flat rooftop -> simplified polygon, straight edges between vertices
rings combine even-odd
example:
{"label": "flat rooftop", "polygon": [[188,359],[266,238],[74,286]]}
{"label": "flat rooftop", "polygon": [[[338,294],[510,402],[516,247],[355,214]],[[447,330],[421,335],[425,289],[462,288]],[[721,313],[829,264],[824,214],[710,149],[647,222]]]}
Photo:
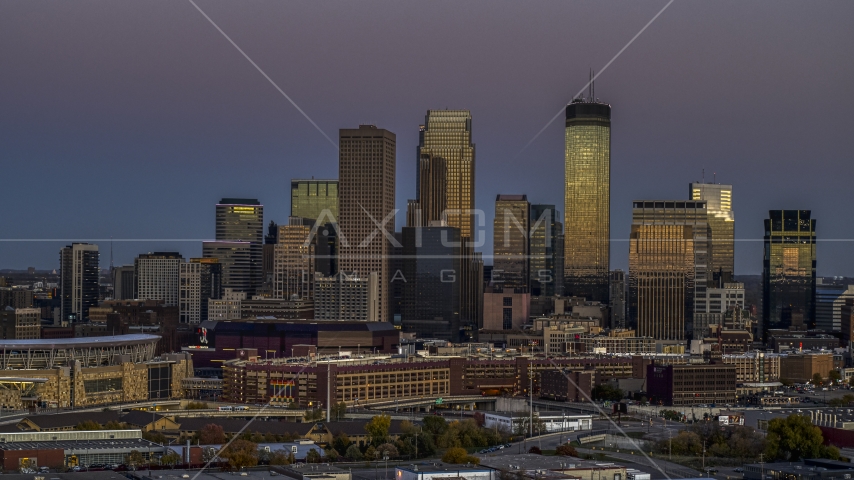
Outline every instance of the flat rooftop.
{"label": "flat rooftop", "polygon": [[98,450],[135,449],[159,449],[164,448],[160,445],[143,439],[113,439],[109,440],[73,440],[41,441],[8,442],[0,444],[0,450],[43,450],[58,449],[79,451],[84,454],[87,449],[92,453]]}

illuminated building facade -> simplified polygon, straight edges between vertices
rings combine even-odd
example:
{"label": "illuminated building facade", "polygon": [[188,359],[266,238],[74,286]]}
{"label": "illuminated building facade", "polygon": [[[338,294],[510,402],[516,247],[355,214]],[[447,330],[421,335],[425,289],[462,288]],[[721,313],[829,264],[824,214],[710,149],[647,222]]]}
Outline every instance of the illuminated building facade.
{"label": "illuminated building facade", "polygon": [[527,288],[530,280],[529,255],[529,224],[530,204],[527,199],[526,195],[498,195],[495,204],[494,231],[493,243],[494,247],[494,260],[493,277],[495,282],[506,288]]}
{"label": "illuminated building facade", "polygon": [[707,202],[708,222],[710,229],[710,246],[708,272],[708,283],[710,288],[723,288],[724,284],[733,282],[734,270],[734,214],[732,208],[732,185],[697,183],[690,183],[690,200],[701,200]]}
{"label": "illuminated building facade", "polygon": [[564,271],[565,275],[564,287],[566,296],[577,296],[607,304],[609,291],[610,219],[610,148],[611,106],[592,100],[576,99],[566,107],[565,153]]}
{"label": "illuminated building facade", "polygon": [[635,201],[633,205],[633,220],[630,237],[629,264],[629,289],[630,317],[637,330],[638,336],[652,337],[658,340],[684,340],[687,332],[692,331],[696,297],[706,295],[706,269],[709,231],[705,201]]}
{"label": "illuminated building facade", "polygon": [[292,179],[291,184],[291,211],[290,216],[306,218],[315,221],[322,218],[321,223],[337,222],[339,212],[338,205],[339,197],[338,193],[339,185],[338,180]]}
{"label": "illuminated building facade", "polygon": [[[245,291],[251,296],[256,290],[262,286],[263,278],[262,252],[263,248],[263,206],[255,199],[224,198],[216,206],[216,240],[222,242],[249,242],[249,281]],[[238,285],[225,285],[237,289]],[[229,266],[225,263],[223,268],[227,270]]]}
{"label": "illuminated building facade", "polygon": [[772,210],[765,222],[763,273],[763,339],[767,339],[767,330],[772,329],[786,329],[790,327],[814,328],[816,313],[816,220],[811,218],[811,210]]}
{"label": "illuminated building facade", "polygon": [[396,137],[394,133],[371,125],[360,125],[358,129],[341,129],[339,133],[339,246],[338,271],[368,279],[375,272],[378,283],[378,315],[370,320],[390,321],[390,258],[394,244],[393,237],[395,230],[395,203]]}
{"label": "illuminated building facade", "polygon": [[185,259],[177,252],[155,252],[140,255],[135,259],[134,270],[135,274],[134,281],[135,299],[144,300],[161,300],[165,306],[175,307],[179,305],[179,287],[180,269]]}

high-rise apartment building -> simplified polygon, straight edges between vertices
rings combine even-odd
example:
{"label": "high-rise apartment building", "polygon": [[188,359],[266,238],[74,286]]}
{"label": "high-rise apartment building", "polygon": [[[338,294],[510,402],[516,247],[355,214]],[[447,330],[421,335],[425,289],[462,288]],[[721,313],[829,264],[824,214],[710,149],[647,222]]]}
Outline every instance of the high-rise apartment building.
{"label": "high-rise apartment building", "polygon": [[229,288],[234,291],[249,292],[251,288],[251,265],[252,246],[251,242],[211,241],[204,241],[202,247],[203,257],[217,259],[222,269],[222,280],[223,288]]}
{"label": "high-rise apartment building", "polygon": [[815,328],[816,284],[816,220],[811,218],[811,210],[772,210],[765,222],[763,273],[763,339],[767,340],[767,330],[772,329],[786,329],[790,327]]}
{"label": "high-rise apartment building", "polygon": [[379,313],[381,306],[380,299],[379,276],[376,271],[363,276],[353,276],[341,273],[331,277],[316,277],[315,282],[315,320],[333,320],[374,322],[379,320]]}
{"label": "high-rise apartment building", "polygon": [[293,179],[291,183],[291,205],[290,216],[311,219],[315,222],[319,220],[323,223],[337,222],[339,213],[339,180]]}
{"label": "high-rise apartment building", "polygon": [[574,99],[566,108],[565,141],[564,269],[565,275],[564,288],[566,295],[580,297],[608,304],[610,239],[610,148],[611,106],[592,99]]}
{"label": "high-rise apartment building", "polygon": [[[262,263],[263,239],[263,207],[257,199],[224,198],[216,206],[216,240],[222,242],[248,242],[250,255],[249,262],[249,281],[245,291],[251,296],[263,284],[263,267]],[[230,265],[223,263],[224,270],[228,270]],[[236,285],[227,285],[231,288],[241,288]]]}
{"label": "high-rise apartment building", "polygon": [[554,205],[532,204],[530,208],[529,233],[529,250],[530,292],[532,296],[552,296],[563,293],[561,286],[563,282],[562,261],[562,224],[560,220],[560,213],[556,210]]}
{"label": "high-rise apartment building", "polygon": [[61,315],[62,321],[69,321],[73,322],[88,321],[90,307],[97,306],[99,294],[99,251],[97,245],[85,243],[73,243],[60,250],[60,274]]}
{"label": "high-rise apartment building", "polygon": [[493,277],[504,288],[528,288],[530,280],[529,255],[530,205],[526,195],[498,195],[495,204],[494,231],[493,246],[494,250]]}
{"label": "high-rise apartment building", "polygon": [[625,272],[620,269],[610,271],[609,286],[609,304],[611,312],[610,328],[615,329],[623,329],[627,327],[626,318],[627,303],[626,294],[626,283]]}
{"label": "high-rise apartment building", "polygon": [[223,293],[222,284],[222,267],[216,258],[191,258],[188,263],[181,263],[179,274],[179,319],[181,323],[197,324],[208,320],[208,299],[220,299]]}
{"label": "high-rise apartment building", "polygon": [[141,254],[135,259],[134,268],[135,274],[134,281],[135,299],[144,300],[157,300],[162,301],[164,306],[179,306],[179,289],[180,269],[185,260],[178,252],[155,252],[146,254]]}
{"label": "high-rise apartment building", "polygon": [[273,285],[273,297],[279,299],[291,299],[295,295],[297,299],[308,300],[313,299],[314,295],[315,261],[316,246],[310,237],[312,229],[313,220],[299,217],[290,217],[289,224],[280,226],[278,234],[278,242],[275,247]]}
{"label": "high-rise apartment building", "polygon": [[691,183],[689,187],[691,200],[701,200],[707,202],[708,222],[711,231],[708,273],[708,287],[723,288],[724,284],[733,282],[734,274],[734,214],[732,208],[732,185],[697,183]]}
{"label": "high-rise apartment building", "polygon": [[692,332],[695,307],[695,297],[706,295],[706,272],[709,231],[705,201],[635,201],[633,205],[633,221],[630,235],[629,268],[629,293],[630,319],[636,327],[639,336],[652,337],[658,340],[685,340],[687,332]]}
{"label": "high-rise apartment building", "polygon": [[402,232],[403,294],[401,318],[403,331],[416,333],[418,338],[438,338],[456,342],[461,341],[460,318],[461,283],[460,274],[461,269],[460,240],[459,229],[442,225],[437,221],[432,227],[403,227]]}
{"label": "high-rise apartment building", "polygon": [[389,294],[390,254],[397,243],[394,239],[396,210],[394,206],[395,195],[396,137],[392,132],[369,125],[360,125],[358,129],[340,129],[339,136],[339,244],[338,266],[339,272],[362,278],[369,278],[369,274],[376,273],[378,284],[378,311],[375,319],[379,321],[390,321],[390,302]]}

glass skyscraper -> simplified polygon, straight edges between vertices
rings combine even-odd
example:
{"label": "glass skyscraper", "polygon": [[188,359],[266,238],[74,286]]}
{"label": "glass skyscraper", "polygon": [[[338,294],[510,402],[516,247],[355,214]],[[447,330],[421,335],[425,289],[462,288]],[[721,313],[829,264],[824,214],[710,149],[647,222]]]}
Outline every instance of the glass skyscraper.
{"label": "glass skyscraper", "polygon": [[702,200],[707,202],[708,219],[711,235],[708,271],[709,288],[722,288],[727,283],[733,282],[734,272],[734,214],[732,208],[732,186],[719,184],[691,183],[689,187],[691,200]]}
{"label": "glass skyscraper", "polygon": [[816,307],[816,220],[811,218],[811,210],[772,210],[765,222],[763,273],[763,339],[767,340],[768,329],[787,329],[792,326],[809,329],[815,327]]}
{"label": "glass skyscraper", "polygon": [[324,211],[328,211],[332,218],[323,218],[322,222],[326,223],[338,220],[338,180],[292,179],[291,184],[291,217],[307,218],[316,221],[320,218]]}
{"label": "glass skyscraper", "polygon": [[575,99],[566,108],[565,153],[565,165],[564,260],[565,281],[564,286],[566,295],[582,297],[607,304],[609,291],[610,219],[610,148],[611,106],[591,99]]}
{"label": "glass skyscraper", "polygon": [[529,259],[529,227],[530,204],[527,199],[526,195],[497,195],[495,208],[493,244],[494,248],[493,278],[495,282],[506,288],[523,288],[528,289],[530,280]]}

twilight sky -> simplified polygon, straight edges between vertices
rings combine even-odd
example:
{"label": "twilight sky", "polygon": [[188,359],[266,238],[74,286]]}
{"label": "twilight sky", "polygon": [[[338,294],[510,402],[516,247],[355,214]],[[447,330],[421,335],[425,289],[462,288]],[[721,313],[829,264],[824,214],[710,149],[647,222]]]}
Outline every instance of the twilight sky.
{"label": "twilight sky", "polygon": [[[168,240],[213,238],[215,203],[222,197],[253,197],[265,204],[265,220],[287,221],[290,178],[337,178],[337,151],[187,0],[135,2],[7,0],[0,3],[0,239],[56,239],[60,241],[0,242],[0,268],[58,268],[58,249],[70,240],[115,238],[141,240],[114,243],[116,265],[147,251],[178,250],[186,257],[201,255],[201,242]],[[733,184],[736,231],[736,274],[761,273],[763,221],[769,209],[812,209],[821,240],[818,251],[818,275],[854,275],[854,216],[851,209],[854,141],[854,1],[719,1],[677,0],[596,80],[596,96],[612,105],[612,268],[626,268],[632,199],[687,198],[689,182],[705,178]],[[369,122],[398,134],[397,207],[414,196],[417,131],[428,109],[457,108],[472,110],[477,167],[477,206],[487,211],[489,254],[495,194],[527,193],[531,202],[563,204],[563,121],[557,120],[520,156],[519,151],[587,81],[589,68],[599,70],[666,4],[666,0],[632,1],[252,1],[196,0],[199,6],[334,140],[338,130]],[[100,241],[102,267],[109,265],[109,245]]]}

